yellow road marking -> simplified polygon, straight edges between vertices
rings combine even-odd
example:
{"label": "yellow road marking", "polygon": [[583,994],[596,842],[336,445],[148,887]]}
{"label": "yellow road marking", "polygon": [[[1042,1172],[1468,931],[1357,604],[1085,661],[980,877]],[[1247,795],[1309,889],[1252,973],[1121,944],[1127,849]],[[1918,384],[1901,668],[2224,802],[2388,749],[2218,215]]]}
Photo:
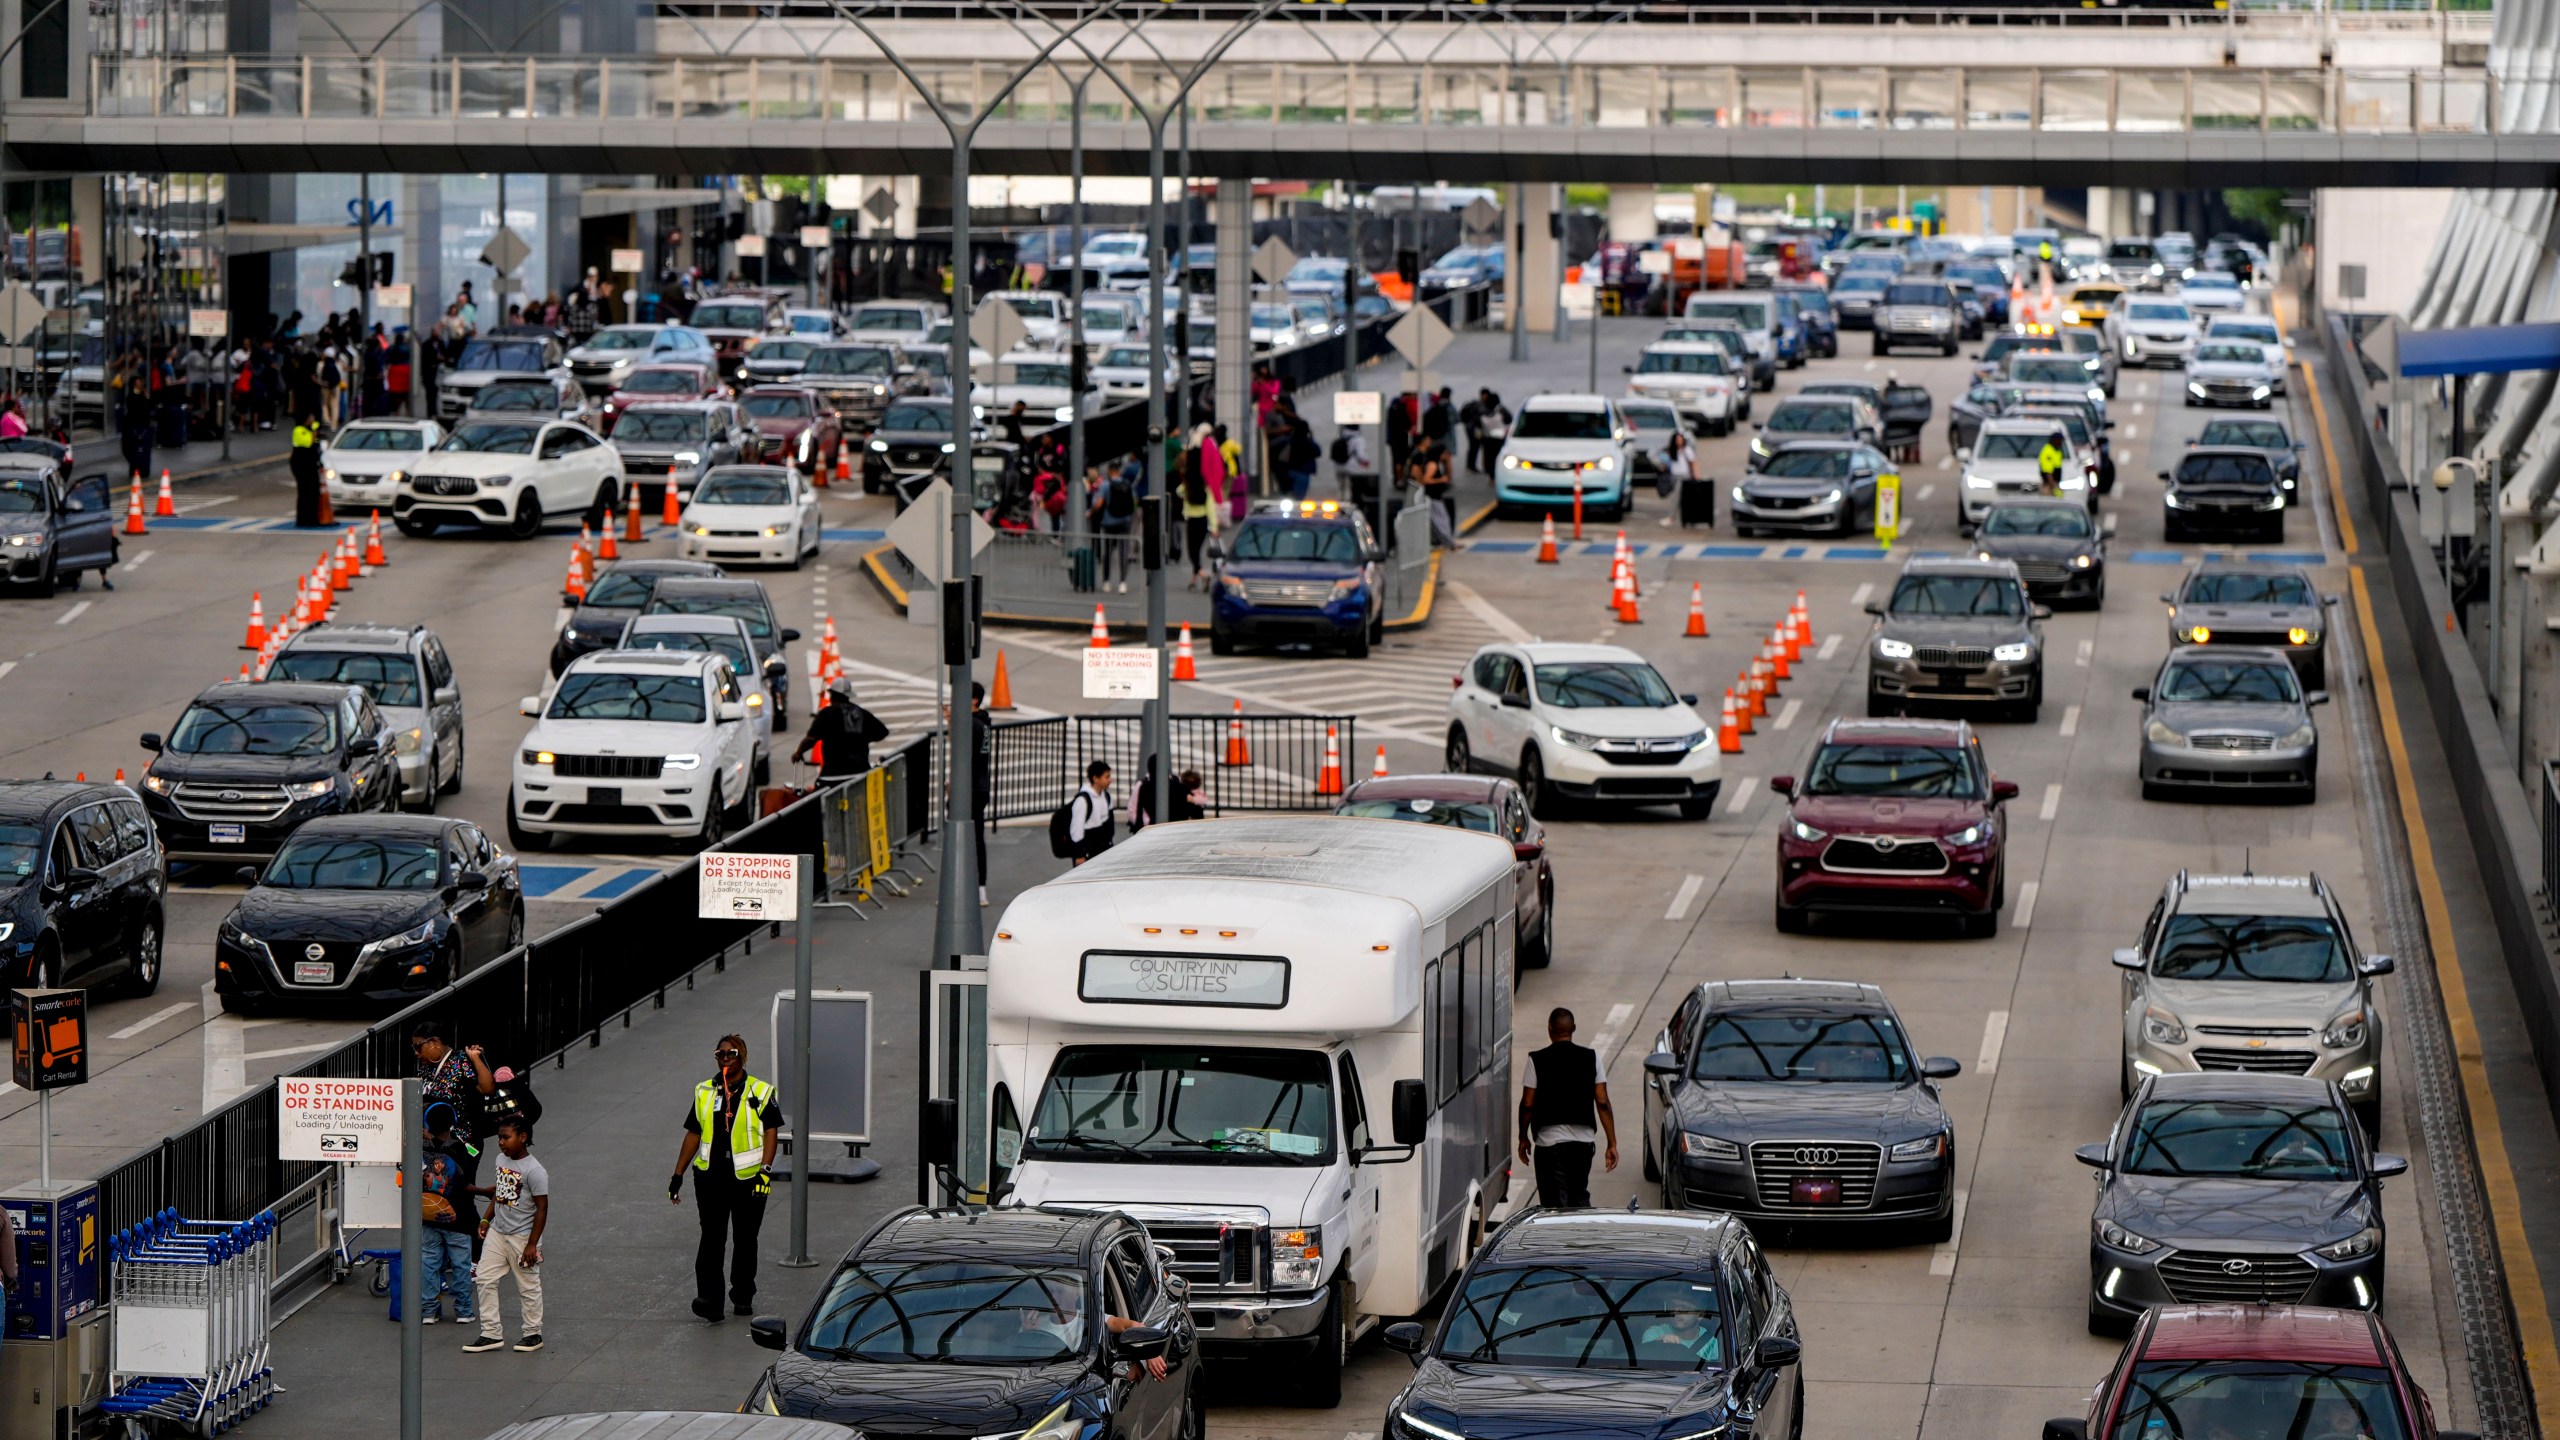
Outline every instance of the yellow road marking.
{"label": "yellow road marking", "polygon": [[2307,361],[2297,361],[2314,414],[2332,508],[2346,551],[2352,556],[2359,548],[2357,533],[2345,502],[2340,471],[2332,445],[2325,407],[2318,384]]}

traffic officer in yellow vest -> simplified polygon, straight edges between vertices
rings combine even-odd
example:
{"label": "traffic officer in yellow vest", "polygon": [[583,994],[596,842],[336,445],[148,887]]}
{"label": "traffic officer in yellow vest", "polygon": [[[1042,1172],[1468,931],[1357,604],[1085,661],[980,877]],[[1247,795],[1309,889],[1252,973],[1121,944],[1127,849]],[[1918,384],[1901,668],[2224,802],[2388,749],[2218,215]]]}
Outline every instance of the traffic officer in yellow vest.
{"label": "traffic officer in yellow vest", "polygon": [[296,419],[291,432],[290,473],[296,488],[296,527],[311,528],[329,523],[323,507],[324,494],[319,435],[316,416]]}
{"label": "traffic officer in yellow vest", "polygon": [[771,1083],[747,1074],[745,1040],[732,1033],[715,1043],[716,1074],[698,1084],[684,1122],[685,1132],[668,1190],[671,1203],[681,1204],[685,1169],[692,1168],[701,1234],[696,1257],[697,1294],[692,1312],[710,1323],[722,1320],[723,1241],[731,1241],[728,1293],[735,1314],[751,1315],[755,1296],[758,1236],[771,1184],[770,1173],[784,1116]]}

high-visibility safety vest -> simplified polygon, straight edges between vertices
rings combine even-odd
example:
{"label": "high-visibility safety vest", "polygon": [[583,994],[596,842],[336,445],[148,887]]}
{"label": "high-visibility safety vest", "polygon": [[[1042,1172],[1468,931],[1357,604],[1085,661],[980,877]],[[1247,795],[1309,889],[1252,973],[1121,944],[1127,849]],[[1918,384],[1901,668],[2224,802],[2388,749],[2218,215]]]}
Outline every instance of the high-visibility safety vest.
{"label": "high-visibility safety vest", "polygon": [[[765,1131],[760,1112],[771,1102],[773,1088],[770,1082],[751,1076],[745,1079],[730,1130],[733,1167],[738,1178],[749,1178],[762,1172]],[[720,1097],[719,1081],[714,1077],[698,1084],[695,1102],[695,1119],[704,1141],[693,1159],[694,1168],[708,1171]]]}
{"label": "high-visibility safety vest", "polygon": [[317,434],[308,426],[297,424],[291,431],[291,442],[294,449],[308,449],[316,445]]}

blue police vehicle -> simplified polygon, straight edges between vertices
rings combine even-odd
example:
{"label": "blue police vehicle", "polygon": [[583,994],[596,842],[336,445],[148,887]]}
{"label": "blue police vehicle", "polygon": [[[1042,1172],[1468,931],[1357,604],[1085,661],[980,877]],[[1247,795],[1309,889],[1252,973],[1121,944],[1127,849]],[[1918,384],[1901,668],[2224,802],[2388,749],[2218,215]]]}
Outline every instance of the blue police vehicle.
{"label": "blue police vehicle", "polygon": [[1239,642],[1338,645],[1353,658],[1363,658],[1383,635],[1384,616],[1378,564],[1384,557],[1360,511],[1334,500],[1280,501],[1262,503],[1225,537],[1214,584],[1211,636],[1212,654],[1231,655]]}

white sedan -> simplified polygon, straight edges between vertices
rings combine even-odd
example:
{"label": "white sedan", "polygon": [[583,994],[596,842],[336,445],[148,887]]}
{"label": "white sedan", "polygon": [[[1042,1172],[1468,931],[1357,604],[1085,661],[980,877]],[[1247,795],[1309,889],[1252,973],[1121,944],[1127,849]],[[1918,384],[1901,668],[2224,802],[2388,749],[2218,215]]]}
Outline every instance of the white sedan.
{"label": "white sedan", "polygon": [[[1105,399],[1143,397],[1148,393],[1149,379],[1145,358],[1147,351],[1143,344],[1116,345],[1103,352],[1087,373]],[[1164,366],[1164,391],[1169,395],[1178,395],[1181,385],[1181,370],[1168,356]]]}
{"label": "white sedan", "polygon": [[612,521],[625,477],[619,453],[588,428],[571,422],[509,417],[465,420],[434,450],[421,456],[394,500],[394,519],[404,535],[425,536],[447,523],[501,529],[514,539],[532,539],[550,516],[577,514],[593,527]]}
{"label": "white sedan", "polygon": [[823,534],[819,500],[807,477],[786,466],[742,465],[718,467],[700,482],[683,511],[679,527],[679,556],[684,559],[783,564],[797,570],[805,558],[818,552]]}
{"label": "white sedan", "polygon": [[392,508],[408,474],[423,455],[441,443],[446,432],[433,420],[375,419],[343,427],[322,450],[323,479],[334,506],[362,508]]}

